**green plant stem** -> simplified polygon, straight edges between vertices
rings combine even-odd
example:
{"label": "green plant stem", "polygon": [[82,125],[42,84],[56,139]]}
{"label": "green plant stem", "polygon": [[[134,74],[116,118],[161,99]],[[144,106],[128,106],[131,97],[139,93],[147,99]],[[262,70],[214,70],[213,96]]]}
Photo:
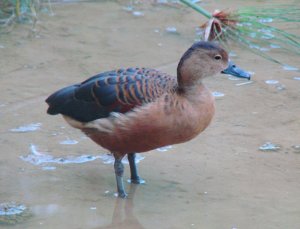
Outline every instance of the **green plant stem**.
{"label": "green plant stem", "polygon": [[204,16],[210,19],[211,18],[213,17],[212,14],[205,10],[201,7],[195,4],[188,0],[179,0],[183,3],[192,8],[203,15]]}

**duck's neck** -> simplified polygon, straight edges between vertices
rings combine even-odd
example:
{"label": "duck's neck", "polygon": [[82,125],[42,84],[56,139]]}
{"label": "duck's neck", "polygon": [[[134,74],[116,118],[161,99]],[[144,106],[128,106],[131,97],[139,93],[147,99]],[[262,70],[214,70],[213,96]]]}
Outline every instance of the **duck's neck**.
{"label": "duck's neck", "polygon": [[203,63],[199,63],[198,59],[192,58],[186,58],[182,57],[178,65],[177,70],[177,79],[179,90],[184,91],[193,87],[197,85],[201,85],[202,84],[202,80],[205,76],[206,72],[203,72],[204,69],[206,69],[205,66],[200,66],[205,64]]}
{"label": "duck's neck", "polygon": [[178,72],[177,77],[178,87],[179,91],[183,92],[188,91],[194,88],[203,86],[201,78],[199,79],[198,77],[187,75],[183,75],[179,73]]}
{"label": "duck's neck", "polygon": [[205,87],[202,82],[202,77],[201,73],[192,74],[191,72],[187,71],[182,71],[182,69],[181,69],[177,71],[177,75],[178,89],[179,93],[187,93],[196,90],[200,87],[200,88]]}
{"label": "duck's neck", "polygon": [[204,101],[210,101],[211,99],[211,94],[208,88],[202,83],[202,79],[206,77],[205,76],[206,72],[201,71],[198,69],[205,69],[204,66],[203,66],[199,68],[199,63],[197,66],[195,63],[191,62],[190,63],[191,59],[187,59],[189,60],[183,61],[181,60],[178,66],[177,71],[178,93],[182,95],[187,99],[192,102],[195,102],[196,104],[200,104]]}

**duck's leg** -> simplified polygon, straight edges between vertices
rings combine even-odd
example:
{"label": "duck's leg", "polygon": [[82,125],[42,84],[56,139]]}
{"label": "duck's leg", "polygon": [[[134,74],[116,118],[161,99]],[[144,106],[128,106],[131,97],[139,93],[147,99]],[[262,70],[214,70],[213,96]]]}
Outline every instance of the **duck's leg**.
{"label": "duck's leg", "polygon": [[126,192],[125,192],[123,180],[124,169],[124,165],[122,163],[122,159],[124,155],[120,156],[119,154],[115,153],[113,154],[115,159],[114,166],[115,173],[116,177],[117,186],[118,196],[121,198],[126,198],[127,196]]}
{"label": "duck's leg", "polygon": [[131,178],[130,182],[136,184],[140,184],[145,183],[145,181],[139,177],[136,164],[135,160],[136,154],[137,153],[130,153],[128,154],[127,154],[130,167],[131,174]]}

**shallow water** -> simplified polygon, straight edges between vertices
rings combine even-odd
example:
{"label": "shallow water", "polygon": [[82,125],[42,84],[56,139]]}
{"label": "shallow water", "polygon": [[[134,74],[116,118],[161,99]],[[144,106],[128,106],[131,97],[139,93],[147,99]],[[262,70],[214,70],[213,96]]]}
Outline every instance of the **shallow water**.
{"label": "shallow water", "polygon": [[[35,35],[29,34],[29,25],[18,26],[10,34],[0,35],[0,80],[0,116],[1,120],[0,133],[1,154],[0,165],[0,203],[13,202],[26,205],[33,215],[27,220],[13,226],[1,226],[5,228],[128,228],[132,229],[139,228],[198,228],[262,228],[267,229],[298,228],[300,224],[300,157],[299,150],[300,140],[299,103],[300,99],[298,78],[299,73],[268,62],[236,46],[231,57],[240,68],[256,72],[251,81],[232,80],[222,74],[205,80],[211,91],[220,92],[225,96],[216,100],[216,115],[210,127],[202,134],[191,142],[141,154],[139,168],[141,177],[147,181],[144,185],[125,184],[130,196],[124,201],[115,197],[115,179],[112,165],[113,161],[106,150],[99,147],[77,130],[70,128],[60,116],[48,116],[45,112],[47,107],[44,101],[47,95],[60,88],[80,81],[99,72],[121,67],[134,66],[154,67],[175,75],[178,59],[195,39],[196,25],[203,24],[204,18],[191,10],[159,4],[134,5],[134,12],[144,13],[137,16],[123,9],[132,1],[103,1],[78,3],[53,4],[54,17],[42,15]],[[217,1],[203,2],[208,10],[244,4],[244,1]],[[277,143],[281,147],[274,153],[258,149],[267,142]],[[285,86],[285,90],[278,90],[277,85],[267,85],[266,80],[275,79]],[[299,61],[284,57],[289,66],[299,67]],[[254,1],[250,4],[272,3],[275,1]],[[125,163],[125,179],[129,178],[129,168]],[[173,27],[173,32],[165,30]]]}

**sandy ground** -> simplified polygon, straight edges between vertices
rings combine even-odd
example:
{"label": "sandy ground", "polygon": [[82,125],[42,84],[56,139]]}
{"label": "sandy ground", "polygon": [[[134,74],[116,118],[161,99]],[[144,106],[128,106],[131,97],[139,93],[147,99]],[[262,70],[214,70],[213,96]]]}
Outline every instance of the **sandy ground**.
{"label": "sandy ground", "polygon": [[[29,26],[18,26],[9,34],[0,36],[0,116],[1,120],[0,133],[1,154],[0,165],[0,202],[14,201],[26,204],[33,213],[33,217],[23,223],[7,228],[145,228],[180,229],[184,228],[229,229],[263,229],[300,228],[300,150],[294,146],[300,145],[300,81],[293,78],[300,77],[300,72],[282,70],[281,66],[273,64],[236,47],[237,56],[232,58],[240,67],[255,72],[252,83],[239,86],[244,80],[234,81],[223,75],[219,75],[206,80],[206,84],[214,91],[223,92],[225,96],[216,98],[217,111],[212,124],[205,132],[190,142],[174,146],[166,152],[154,151],[142,155],[146,158],[139,164],[141,176],[147,181],[146,185],[137,186],[126,184],[130,194],[128,200],[120,200],[114,197],[115,185],[113,166],[104,164],[100,159],[82,164],[57,164],[36,165],[23,161],[20,157],[32,154],[32,143],[41,152],[57,157],[79,156],[86,154],[94,156],[104,155],[106,150],[98,147],[81,133],[68,126],[60,116],[47,116],[44,100],[47,95],[60,88],[83,80],[99,72],[120,67],[135,66],[154,67],[175,75],[177,62],[182,54],[193,42],[195,35],[194,27],[205,19],[190,10],[158,6],[137,6],[137,10],[144,12],[144,16],[136,17],[125,11],[119,3],[106,1],[98,3],[64,4],[53,5],[55,17],[41,15],[36,34],[29,33]],[[265,152],[258,150],[266,141],[281,145],[277,152]],[[21,132],[11,130],[25,125],[40,123],[37,131]],[[164,29],[169,26],[175,26],[180,34],[167,34]],[[299,66],[299,60],[288,57],[282,57],[291,65]],[[217,9],[220,3],[217,1],[204,6],[210,10]],[[77,144],[64,145],[59,142],[67,140],[77,140]],[[268,85],[264,80],[278,80],[280,84]],[[126,166],[126,178],[130,174]],[[277,87],[284,84],[284,90]]]}

